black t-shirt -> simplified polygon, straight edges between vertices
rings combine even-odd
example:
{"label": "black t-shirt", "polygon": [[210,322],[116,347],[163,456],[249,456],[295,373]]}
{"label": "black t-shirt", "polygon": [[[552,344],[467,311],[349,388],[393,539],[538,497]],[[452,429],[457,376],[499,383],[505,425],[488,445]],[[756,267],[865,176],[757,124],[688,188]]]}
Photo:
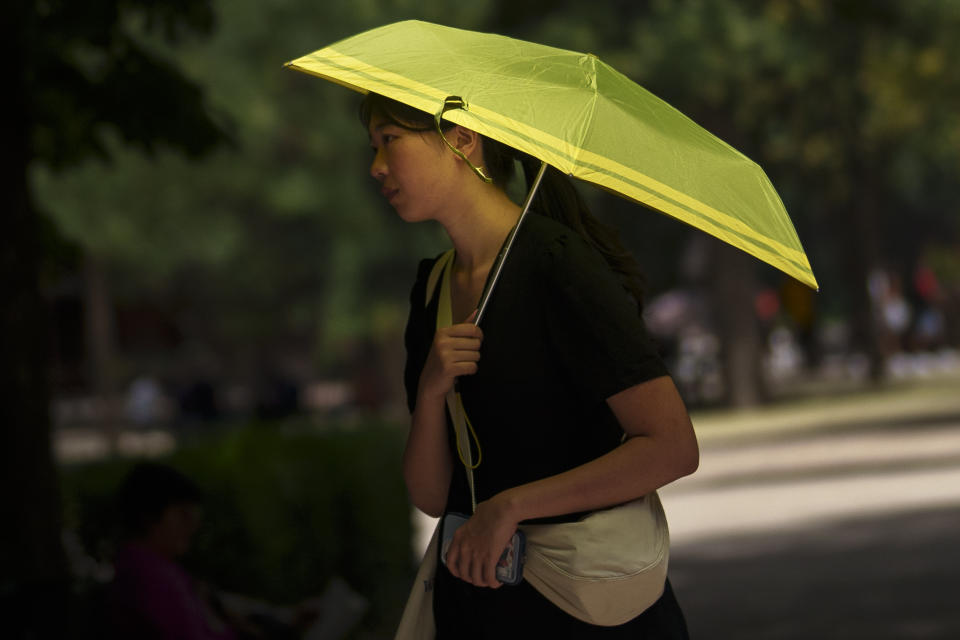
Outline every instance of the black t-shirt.
{"label": "black t-shirt", "polygon": [[[600,255],[579,234],[558,222],[532,212],[522,224],[481,323],[484,334],[478,373],[459,380],[464,405],[480,444],[483,459],[474,474],[478,503],[506,489],[569,470],[609,452],[620,443],[622,432],[605,399],[638,383],[667,374],[651,342],[634,301]],[[411,310],[406,332],[407,362],[405,376],[409,406],[413,411],[418,381],[435,333],[439,286],[426,306],[426,282],[436,259],[422,261],[411,296]],[[465,474],[456,452],[453,431],[449,425],[448,434],[455,466],[446,510],[470,514],[470,498]],[[576,519],[581,513],[543,520],[550,522]]]}

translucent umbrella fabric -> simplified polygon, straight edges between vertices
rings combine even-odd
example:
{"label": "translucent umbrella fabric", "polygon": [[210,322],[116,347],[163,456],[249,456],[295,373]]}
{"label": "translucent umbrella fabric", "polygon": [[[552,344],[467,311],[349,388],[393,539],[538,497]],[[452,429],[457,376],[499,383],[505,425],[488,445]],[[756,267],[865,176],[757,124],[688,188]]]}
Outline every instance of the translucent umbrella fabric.
{"label": "translucent umbrella fabric", "polygon": [[749,253],[814,288],[818,286],[796,231],[779,197],[763,170],[754,162],[639,85],[590,54],[564,50],[497,35],[461,30],[419,21],[403,21],[361,33],[287,63],[289,67],[330,80],[362,93],[376,92],[432,114],[441,111],[448,96],[462,97],[465,108],[445,112],[444,118],[530,154],[572,176],[597,185],[687,223]]}

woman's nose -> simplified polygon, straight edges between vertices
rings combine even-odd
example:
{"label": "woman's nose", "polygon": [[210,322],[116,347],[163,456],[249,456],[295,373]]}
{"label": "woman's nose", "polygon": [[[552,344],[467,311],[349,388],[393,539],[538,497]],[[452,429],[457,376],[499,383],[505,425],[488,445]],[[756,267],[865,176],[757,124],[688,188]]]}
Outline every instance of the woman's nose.
{"label": "woman's nose", "polygon": [[370,167],[370,172],[371,176],[381,182],[386,175],[386,164],[383,159],[381,151],[377,149]]}

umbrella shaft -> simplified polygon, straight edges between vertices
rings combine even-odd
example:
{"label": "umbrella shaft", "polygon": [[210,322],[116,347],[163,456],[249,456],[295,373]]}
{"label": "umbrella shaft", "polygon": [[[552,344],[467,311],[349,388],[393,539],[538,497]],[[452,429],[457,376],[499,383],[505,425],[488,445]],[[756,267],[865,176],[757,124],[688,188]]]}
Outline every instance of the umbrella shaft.
{"label": "umbrella shaft", "polygon": [[492,293],[502,271],[503,266],[510,251],[517,233],[528,212],[533,199],[545,173],[547,166],[546,162],[542,162],[538,172],[525,199],[520,217],[510,232],[506,241],[495,261],[493,267],[493,274],[481,296],[474,324],[478,326],[482,319]]}

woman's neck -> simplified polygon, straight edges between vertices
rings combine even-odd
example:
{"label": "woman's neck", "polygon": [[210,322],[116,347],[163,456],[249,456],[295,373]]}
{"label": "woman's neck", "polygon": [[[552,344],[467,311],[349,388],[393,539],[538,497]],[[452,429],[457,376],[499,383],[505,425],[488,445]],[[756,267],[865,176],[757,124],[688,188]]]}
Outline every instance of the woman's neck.
{"label": "woman's neck", "polygon": [[500,190],[490,186],[484,193],[484,197],[471,198],[465,206],[443,224],[454,246],[456,253],[455,271],[459,272],[466,277],[475,277],[485,278],[499,251],[506,236],[518,220],[521,209]]}

